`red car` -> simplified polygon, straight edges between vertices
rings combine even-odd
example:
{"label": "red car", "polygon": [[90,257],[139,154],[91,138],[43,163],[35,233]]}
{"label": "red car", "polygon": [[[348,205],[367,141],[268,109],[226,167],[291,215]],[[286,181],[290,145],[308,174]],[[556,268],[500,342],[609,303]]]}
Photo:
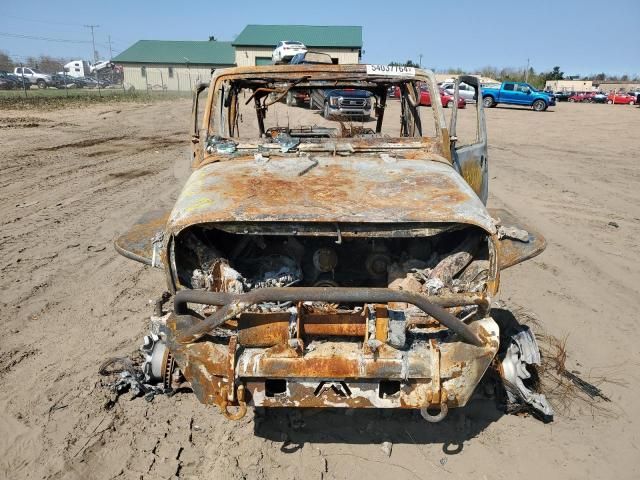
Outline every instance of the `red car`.
{"label": "red car", "polygon": [[579,93],[575,93],[571,95],[568,99],[569,102],[588,102],[594,97],[596,93],[594,92],[581,92]]}
{"label": "red car", "polygon": [[[420,105],[425,106],[431,106],[431,100],[430,93],[427,87],[421,87],[420,92]],[[445,93],[441,89],[440,96],[442,105],[446,108],[453,107],[454,97]],[[466,101],[461,97],[459,97],[458,102],[458,108],[466,108]]]}
{"label": "red car", "polygon": [[625,93],[610,93],[607,98],[607,104],[621,104],[634,105],[636,102],[636,97]]}
{"label": "red car", "polygon": [[570,96],[569,95],[568,101],[573,103],[578,102],[582,102],[586,100],[587,100],[587,94],[583,93],[575,93]]}
{"label": "red car", "polygon": [[[425,86],[420,87],[420,106],[431,106],[431,99],[429,89]],[[447,94],[442,90],[440,90],[440,96],[443,107],[447,108],[453,106],[454,96]],[[400,98],[400,91],[399,87],[395,87],[392,93],[389,95],[394,98]],[[466,102],[461,96],[458,100],[458,109],[466,108]]]}

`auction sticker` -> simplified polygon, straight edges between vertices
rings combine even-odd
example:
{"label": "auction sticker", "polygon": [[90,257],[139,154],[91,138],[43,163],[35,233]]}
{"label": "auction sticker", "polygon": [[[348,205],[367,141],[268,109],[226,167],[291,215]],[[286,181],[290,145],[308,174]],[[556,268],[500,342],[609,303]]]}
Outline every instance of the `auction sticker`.
{"label": "auction sticker", "polygon": [[415,76],[415,68],[413,67],[400,66],[382,65],[371,65],[366,65],[367,71],[367,75],[397,76],[407,76],[411,77]]}

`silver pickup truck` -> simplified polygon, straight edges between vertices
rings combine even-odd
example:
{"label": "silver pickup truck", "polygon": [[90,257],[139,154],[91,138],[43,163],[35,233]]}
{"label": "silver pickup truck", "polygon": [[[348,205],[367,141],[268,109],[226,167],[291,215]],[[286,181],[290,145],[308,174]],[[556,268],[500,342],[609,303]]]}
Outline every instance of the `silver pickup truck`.
{"label": "silver pickup truck", "polygon": [[14,70],[14,74],[25,81],[25,85],[28,81],[32,85],[36,85],[40,88],[46,88],[52,84],[52,79],[51,75],[46,74],[42,72],[35,68],[25,67],[16,67]]}

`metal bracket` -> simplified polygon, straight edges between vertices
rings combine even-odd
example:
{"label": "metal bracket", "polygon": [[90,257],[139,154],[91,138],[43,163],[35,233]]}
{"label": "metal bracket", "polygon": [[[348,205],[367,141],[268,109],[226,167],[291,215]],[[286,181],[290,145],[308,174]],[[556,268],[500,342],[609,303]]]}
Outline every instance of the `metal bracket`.
{"label": "metal bracket", "polygon": [[[238,420],[242,418],[246,415],[247,409],[245,398],[245,390],[244,385],[239,385],[236,390],[235,379],[235,371],[236,355],[238,339],[236,335],[229,338],[228,354],[227,373],[226,381],[229,383],[220,389],[222,400],[219,406],[221,411],[225,417],[231,420]],[[237,402],[238,404],[238,410],[234,413],[228,410],[230,405]]]}
{"label": "metal bracket", "polygon": [[227,375],[227,381],[229,387],[227,393],[227,400],[231,402],[235,402],[235,370],[236,356],[237,344],[238,340],[236,335],[229,338],[228,352]]}
{"label": "metal bracket", "polygon": [[432,374],[431,385],[427,398],[430,405],[436,405],[441,403],[441,389],[440,366],[440,351],[437,343],[435,339],[430,339],[431,374]]}

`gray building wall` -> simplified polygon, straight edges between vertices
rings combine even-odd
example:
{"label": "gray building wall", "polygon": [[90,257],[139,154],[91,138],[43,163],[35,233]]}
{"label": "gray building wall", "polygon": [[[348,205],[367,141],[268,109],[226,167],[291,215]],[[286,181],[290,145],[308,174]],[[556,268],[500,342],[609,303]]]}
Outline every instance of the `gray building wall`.
{"label": "gray building wall", "polygon": [[203,81],[208,83],[211,78],[211,68],[227,68],[230,66],[215,66],[217,65],[205,66],[201,65],[195,66],[187,66],[183,64],[123,64],[123,68],[125,88],[133,87],[137,90],[155,90],[159,91],[163,90],[178,91],[191,91],[196,84]]}

